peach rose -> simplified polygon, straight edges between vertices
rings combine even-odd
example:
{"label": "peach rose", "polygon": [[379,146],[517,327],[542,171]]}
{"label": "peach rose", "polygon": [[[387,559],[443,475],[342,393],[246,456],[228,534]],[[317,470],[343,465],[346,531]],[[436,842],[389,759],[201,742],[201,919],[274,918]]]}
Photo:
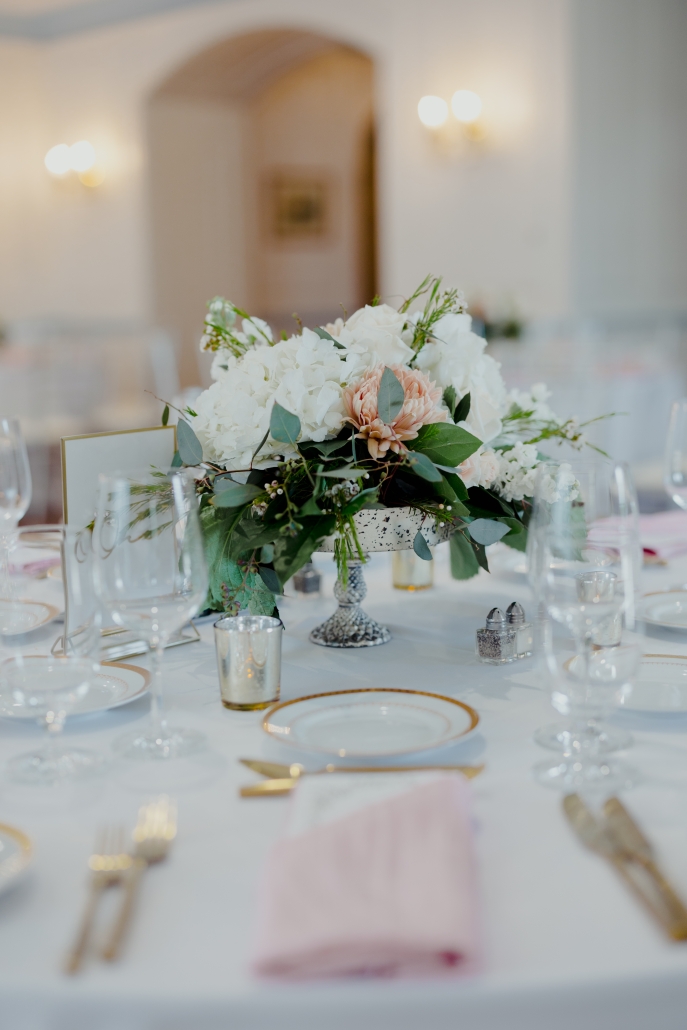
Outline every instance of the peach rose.
{"label": "peach rose", "polygon": [[389,450],[398,454],[406,450],[402,441],[416,438],[421,427],[426,424],[445,421],[447,413],[439,409],[442,393],[424,372],[399,365],[390,366],[404,389],[404,401],[402,409],[390,424],[382,422],[378,412],[378,393],[385,365],[378,365],[357,382],[344,390],[343,399],[348,419],[359,431],[355,436],[366,440],[370,456],[375,459],[383,459]]}

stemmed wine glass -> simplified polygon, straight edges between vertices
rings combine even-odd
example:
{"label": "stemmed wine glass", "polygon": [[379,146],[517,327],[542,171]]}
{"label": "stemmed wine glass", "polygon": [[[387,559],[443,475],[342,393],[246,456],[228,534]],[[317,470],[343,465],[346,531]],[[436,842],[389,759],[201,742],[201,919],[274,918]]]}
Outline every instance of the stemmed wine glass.
{"label": "stemmed wine glass", "polygon": [[683,398],[674,402],[672,406],[666,444],[664,471],[664,488],[673,501],[682,509],[687,509],[687,398]]}
{"label": "stemmed wine glass", "polygon": [[62,743],[62,733],[66,718],[87,694],[99,672],[98,657],[100,634],[99,612],[92,586],[93,570],[89,531],[79,534],[68,526],[61,529],[64,589],[74,612],[78,612],[78,625],[74,623],[74,632],[65,633],[63,653],[59,655],[42,655],[16,650],[0,664],[0,694],[4,707],[13,714],[32,713],[47,733],[46,744],[35,751],[19,755],[8,762],[7,773],[10,780],[23,784],[48,786],[90,775],[101,767],[103,760],[97,753]]}
{"label": "stemmed wine glass", "polygon": [[140,634],[148,642],[154,675],[151,720],[147,727],[130,732],[115,742],[115,747],[125,756],[135,758],[168,759],[188,754],[202,747],[205,737],[197,732],[168,725],[163,705],[162,666],[165,645],[200,609],[206,598],[208,582],[194,481],[188,472],[136,472],[101,476],[94,533],[95,589],[105,611],[117,626]]}
{"label": "stemmed wine glass", "polygon": [[628,466],[601,462],[582,466],[543,464],[538,471],[534,508],[530,528],[529,564],[532,587],[545,615],[544,649],[552,683],[552,705],[569,720],[566,724],[544,727],[534,735],[538,743],[564,753],[561,759],[536,765],[535,774],[540,783],[570,791],[594,787],[615,790],[633,783],[635,772],[623,763],[606,758],[603,754],[629,746],[631,736],[603,723],[629,692],[641,660],[643,639],[636,612],[641,560],[636,497]]}
{"label": "stemmed wine glass", "polygon": [[5,604],[0,607],[0,632],[6,633],[25,628],[17,624],[17,619],[12,602],[13,595],[9,565],[10,552],[15,542],[17,525],[28,509],[31,499],[31,476],[26,447],[22,435],[18,418],[0,418],[0,598],[5,599]]}

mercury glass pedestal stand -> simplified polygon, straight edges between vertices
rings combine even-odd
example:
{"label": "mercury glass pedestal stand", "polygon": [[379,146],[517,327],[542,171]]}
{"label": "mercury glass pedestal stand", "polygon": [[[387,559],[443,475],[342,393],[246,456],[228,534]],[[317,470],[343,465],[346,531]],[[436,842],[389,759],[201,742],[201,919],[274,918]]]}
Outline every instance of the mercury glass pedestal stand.
{"label": "mercury glass pedestal stand", "polygon": [[361,609],[360,602],[366,597],[367,589],[364,579],[363,570],[364,563],[359,560],[349,560],[348,565],[348,580],[345,586],[338,578],[334,588],[334,594],[338,602],[338,608],[331,617],[312,631],[310,635],[310,641],[323,646],[345,648],[374,646],[386,643],[391,639],[390,631],[373,620]]}

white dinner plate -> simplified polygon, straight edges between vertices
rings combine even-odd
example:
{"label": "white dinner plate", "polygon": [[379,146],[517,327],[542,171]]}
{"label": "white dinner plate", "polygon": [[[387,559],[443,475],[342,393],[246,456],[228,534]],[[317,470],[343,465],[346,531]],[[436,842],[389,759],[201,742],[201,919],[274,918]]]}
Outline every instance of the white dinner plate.
{"label": "white dinner plate", "polygon": [[20,599],[14,600],[0,599],[0,636],[14,636],[30,632],[52,621],[61,612],[55,606],[39,601]]}
{"label": "white dinner plate", "polygon": [[464,737],[474,730],[480,720],[477,712],[466,704],[444,696],[420,691],[386,688],[371,689],[362,688],[320,694],[278,703],[265,714],[262,724],[265,731],[274,738],[300,749],[340,757],[368,758],[406,755],[442,746]]}
{"label": "white dinner plate", "polygon": [[[127,704],[144,695],[148,690],[151,674],[140,666],[116,662],[101,663],[101,669],[96,681],[90,688],[86,695],[78,701],[76,707],[69,712],[69,716],[91,714],[104,711]],[[13,707],[8,701],[1,700],[0,705],[0,716],[32,721],[36,718],[22,706]]]}
{"label": "white dinner plate", "polygon": [[687,656],[649,654],[645,654],[629,694],[620,704],[623,710],[651,713],[674,713],[687,712]]}
{"label": "white dinner plate", "polygon": [[640,617],[648,623],[659,627],[672,629],[687,630],[687,590],[670,590],[645,595],[641,601],[639,609]]}
{"label": "white dinner plate", "polygon": [[26,870],[31,861],[32,853],[32,845],[30,840],[22,831],[5,824],[0,824],[0,894],[14,885]]}

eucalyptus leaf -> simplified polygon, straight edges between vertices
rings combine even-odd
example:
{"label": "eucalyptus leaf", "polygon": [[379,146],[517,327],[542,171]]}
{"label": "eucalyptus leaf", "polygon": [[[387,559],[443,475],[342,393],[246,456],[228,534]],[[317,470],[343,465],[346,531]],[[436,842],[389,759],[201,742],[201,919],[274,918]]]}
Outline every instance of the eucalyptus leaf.
{"label": "eucalyptus leaf", "polygon": [[273,559],[274,553],[274,545],[270,543],[268,544],[264,544],[261,549],[261,561],[264,563],[271,563]]}
{"label": "eucalyptus leaf", "polygon": [[270,432],[274,440],[283,443],[288,443],[295,446],[301,427],[300,419],[295,415],[285,409],[277,402],[275,402],[271,412],[270,425]]}
{"label": "eucalyptus leaf", "polygon": [[456,389],[452,386],[448,386],[443,392],[443,396],[442,398],[444,403],[453,416],[453,414],[456,404]]}
{"label": "eucalyptus leaf", "polygon": [[311,446],[318,451],[321,455],[326,456],[332,454],[350,444],[350,438],[343,438],[345,439],[324,441],[311,444]]}
{"label": "eucalyptus leaf", "polygon": [[418,530],[414,538],[413,545],[413,549],[416,555],[421,559],[427,561],[431,561],[433,558],[431,551],[425,539],[420,530]]}
{"label": "eucalyptus leaf", "polygon": [[178,450],[176,450],[173,457],[171,464],[171,468],[178,468],[183,466],[183,463],[180,454]]}
{"label": "eucalyptus leaf", "polygon": [[389,424],[393,421],[402,409],[405,395],[403,387],[395,374],[389,367],[385,367],[381,380],[377,400],[378,414],[383,423]]}
{"label": "eucalyptus leaf", "polygon": [[471,395],[468,391],[458,403],[455,409],[453,417],[455,423],[463,421],[468,417],[471,405]]}
{"label": "eucalyptus leaf", "polygon": [[222,489],[214,495],[214,507],[235,508],[246,504],[265,491],[250,483],[244,484],[232,483]]}
{"label": "eucalyptus leaf", "polygon": [[321,327],[315,327],[313,331],[322,339],[330,340],[338,349],[346,350],[345,346],[335,339],[328,331]]}
{"label": "eucalyptus leaf", "polygon": [[476,576],[479,572],[479,564],[473,547],[463,532],[455,532],[450,539],[450,561],[452,578],[459,580],[464,580]]}
{"label": "eucalyptus leaf", "polygon": [[416,439],[408,441],[406,445],[411,451],[424,453],[437,465],[449,466],[454,469],[463,461],[476,451],[483,444],[480,440],[462,428],[448,423],[431,423],[421,427]]}
{"label": "eucalyptus leaf", "polygon": [[283,591],[278,577],[274,569],[264,565],[260,565],[258,568],[259,575],[266,587],[274,594],[281,594]]}
{"label": "eucalyptus leaf", "polygon": [[311,496],[300,509],[299,515],[305,516],[309,515],[318,516],[322,514],[322,512],[317,503],[315,497]]}
{"label": "eucalyptus leaf", "polygon": [[442,475],[427,455],[420,453],[408,453],[407,460],[414,473],[429,482],[436,483],[442,481]]}
{"label": "eucalyptus leaf", "polygon": [[215,494],[220,493],[229,488],[236,483],[229,474],[216,476],[213,485]]}
{"label": "eucalyptus leaf", "polygon": [[468,527],[468,531],[473,540],[477,543],[486,547],[500,540],[510,532],[509,527],[500,522],[480,518],[470,523]]}
{"label": "eucalyptus leaf", "polygon": [[191,466],[197,465],[202,461],[203,455],[203,451],[202,446],[191,426],[183,419],[179,419],[177,426],[177,442],[179,454],[184,465]]}
{"label": "eucalyptus leaf", "polygon": [[318,476],[329,478],[352,479],[359,478],[364,475],[366,470],[362,468],[357,468],[351,465],[349,466],[345,466],[338,469],[317,472]]}

